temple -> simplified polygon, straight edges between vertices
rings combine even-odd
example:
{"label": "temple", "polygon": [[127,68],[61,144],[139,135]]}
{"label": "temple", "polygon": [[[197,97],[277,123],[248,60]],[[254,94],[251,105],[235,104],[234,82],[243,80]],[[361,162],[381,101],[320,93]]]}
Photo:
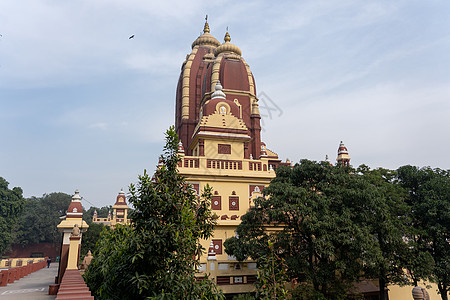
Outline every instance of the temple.
{"label": "temple", "polygon": [[270,150],[261,140],[260,116],[255,81],[249,66],[242,56],[242,52],[236,45],[232,44],[230,34],[226,32],[224,42],[220,42],[210,34],[209,25],[206,21],[202,34],[192,43],[192,50],[183,62],[177,88],[176,101],[175,126],[180,139],[179,152],[181,159],[179,171],[199,194],[208,183],[213,189],[213,197],[211,207],[218,219],[212,240],[202,241],[202,246],[208,250],[208,254],[200,258],[200,272],[206,272],[226,294],[253,291],[256,278],[256,263],[251,261],[240,263],[224,252],[223,243],[226,239],[235,235],[235,230],[240,221],[241,216],[245,214],[252,204],[254,199],[262,195],[263,190],[275,176],[276,167],[283,164],[276,153]]}
{"label": "temple", "polygon": [[91,223],[102,224],[109,226],[113,228],[118,224],[128,224],[131,222],[128,218],[128,210],[129,208],[126,202],[126,198],[125,194],[123,190],[121,190],[118,195],[115,203],[112,207],[112,214],[110,210],[106,218],[98,217],[98,213],[95,209]]}
{"label": "temple", "polygon": [[281,165],[291,165],[290,161],[282,162],[278,157],[261,139],[260,115],[255,80],[249,66],[242,56],[242,50],[231,42],[229,31],[225,33],[224,42],[220,43],[210,32],[209,24],[206,20],[203,32],[192,44],[192,49],[183,62],[178,82],[176,97],[175,126],[180,140],[178,151],[181,158],[179,165],[179,172],[192,186],[199,196],[207,183],[213,190],[211,207],[217,218],[213,239],[201,241],[202,246],[209,251],[200,259],[200,278],[206,273],[227,295],[253,291],[257,273],[256,262],[249,260],[240,263],[233,257],[227,255],[223,248],[223,243],[226,239],[236,235],[235,231],[243,216],[253,204],[254,199],[261,196],[264,189],[275,176],[275,169]]}

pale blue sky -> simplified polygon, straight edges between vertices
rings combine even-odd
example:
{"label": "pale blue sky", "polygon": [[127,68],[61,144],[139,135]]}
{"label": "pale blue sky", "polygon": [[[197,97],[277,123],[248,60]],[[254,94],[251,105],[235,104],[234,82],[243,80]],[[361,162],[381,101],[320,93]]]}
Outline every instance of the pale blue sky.
{"label": "pale blue sky", "polygon": [[208,13],[211,33],[221,42],[228,26],[233,43],[239,46],[255,77],[258,93],[265,92],[261,99],[261,113],[264,114],[262,140],[282,158],[296,162],[303,158],[322,161],[327,153],[334,161],[340,139],[348,146],[354,167],[364,163],[372,167],[396,168],[406,164],[450,169],[450,1],[429,1],[273,1],[107,1],[5,0],[0,2],[0,124],[2,142],[0,153],[0,176],[10,182],[10,187],[21,186],[26,197],[59,191],[71,194],[77,188],[86,200],[98,206],[112,204],[121,187],[125,189],[145,170],[153,171],[163,145],[163,133],[174,121],[175,91],[181,65],[193,42],[203,29],[204,17]]}

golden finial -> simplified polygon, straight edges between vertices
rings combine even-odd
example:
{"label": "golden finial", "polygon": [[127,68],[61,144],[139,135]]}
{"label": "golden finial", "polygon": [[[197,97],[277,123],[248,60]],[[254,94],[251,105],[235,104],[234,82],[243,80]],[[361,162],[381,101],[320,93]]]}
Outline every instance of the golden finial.
{"label": "golden finial", "polygon": [[207,21],[208,15],[206,15],[205,19],[205,23],[203,32],[205,33],[209,33],[210,31],[209,25]]}
{"label": "golden finial", "polygon": [[228,32],[228,28],[227,26],[227,31],[225,36],[224,39],[225,42],[230,42],[231,40],[231,38]]}

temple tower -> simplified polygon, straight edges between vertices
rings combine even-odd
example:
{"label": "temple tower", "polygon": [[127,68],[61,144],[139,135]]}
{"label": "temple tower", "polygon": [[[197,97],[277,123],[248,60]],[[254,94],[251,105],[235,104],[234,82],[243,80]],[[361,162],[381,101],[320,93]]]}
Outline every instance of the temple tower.
{"label": "temple tower", "polygon": [[241,218],[253,204],[254,199],[262,195],[263,190],[275,176],[275,169],[281,162],[278,157],[261,139],[260,116],[255,81],[249,66],[243,58],[241,49],[232,43],[229,32],[225,33],[224,43],[220,43],[210,33],[209,25],[206,21],[202,34],[193,43],[191,52],[183,63],[177,87],[175,122],[180,141],[178,152],[181,158],[178,169],[199,195],[207,184],[213,188],[213,196],[211,206],[218,222],[212,239],[201,241],[202,245],[211,254],[200,257],[200,271],[208,274],[226,294],[253,291],[256,278],[256,263],[250,260],[242,263],[227,255],[223,248],[223,242],[228,238],[234,236],[236,228],[240,223]]}
{"label": "temple tower", "polygon": [[[230,33],[226,33],[222,44],[211,35],[208,22],[205,22],[203,33],[193,42],[191,53],[186,56],[186,60],[183,62],[177,88],[175,126],[186,155],[193,155],[198,143],[202,144],[204,139],[195,140],[195,133],[196,127],[211,111],[205,111],[205,105],[212,100],[214,92],[219,81],[227,103],[232,103],[234,116],[242,121],[246,128],[249,138],[243,146],[242,152],[245,159],[253,158],[258,159],[262,154],[260,117],[255,81],[249,66],[242,56],[242,50],[231,42]],[[227,125],[220,128],[209,128],[209,132],[223,132]],[[274,157],[274,166],[279,163],[278,157]]]}
{"label": "temple tower", "polygon": [[350,159],[351,159],[348,153],[348,150],[342,141],[341,140],[338,150],[337,163],[342,165],[343,166],[350,166]]}
{"label": "temple tower", "polygon": [[122,188],[121,190],[116,198],[116,202],[112,207],[112,213],[110,209],[106,218],[99,217],[97,211],[95,210],[93,215],[92,222],[98,224],[103,224],[109,226],[113,228],[118,224],[128,224],[131,222],[128,218],[128,210],[129,208],[126,202],[126,197]]}
{"label": "temple tower", "polygon": [[123,224],[125,224],[129,223],[128,216],[128,208],[129,208],[126,202],[126,197],[124,192],[122,188],[116,199],[116,201],[112,208],[113,210],[113,220],[110,221],[113,226],[118,223]]}

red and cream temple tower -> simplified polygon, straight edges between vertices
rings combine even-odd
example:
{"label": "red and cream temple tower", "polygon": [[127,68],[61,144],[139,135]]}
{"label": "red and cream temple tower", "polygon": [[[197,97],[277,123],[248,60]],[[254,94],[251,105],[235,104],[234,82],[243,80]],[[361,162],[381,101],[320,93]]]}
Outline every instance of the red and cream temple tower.
{"label": "red and cream temple tower", "polygon": [[[211,35],[209,26],[206,21],[203,32],[192,44],[192,50],[183,62],[177,88],[176,99],[175,126],[180,139],[179,152],[181,159],[179,171],[199,194],[208,183],[213,189],[212,210],[219,217],[212,240],[203,240],[202,245],[209,251],[200,260],[200,273],[207,273],[225,293],[240,293],[254,290],[254,283],[256,279],[256,263],[250,260],[240,263],[224,252],[223,243],[226,239],[235,235],[235,231],[242,217],[253,204],[254,199],[262,195],[263,190],[275,176],[275,169],[280,165],[290,165],[290,161],[281,162],[277,154],[268,149],[261,139],[260,115],[255,80],[249,66],[243,58],[241,49],[232,43],[229,33],[225,34],[224,43],[220,43],[216,38]],[[350,159],[347,150],[341,141],[339,152],[338,163],[348,164]],[[280,230],[275,227],[267,230]]]}
{"label": "red and cream temple tower", "polygon": [[202,245],[207,249],[209,254],[200,258],[200,272],[208,274],[226,294],[253,291],[256,278],[256,263],[251,261],[240,263],[224,252],[223,243],[227,238],[234,236],[236,228],[256,197],[261,196],[263,190],[275,176],[274,170],[281,162],[276,154],[268,149],[261,139],[260,115],[254,77],[239,48],[232,43],[228,31],[225,36],[224,43],[220,42],[210,34],[209,26],[206,21],[202,35],[192,43],[192,50],[183,63],[177,87],[175,127],[180,138],[179,152],[181,156],[179,171],[195,189],[199,194],[207,183],[213,188],[212,210],[218,217],[218,222],[212,239],[202,241]]}

